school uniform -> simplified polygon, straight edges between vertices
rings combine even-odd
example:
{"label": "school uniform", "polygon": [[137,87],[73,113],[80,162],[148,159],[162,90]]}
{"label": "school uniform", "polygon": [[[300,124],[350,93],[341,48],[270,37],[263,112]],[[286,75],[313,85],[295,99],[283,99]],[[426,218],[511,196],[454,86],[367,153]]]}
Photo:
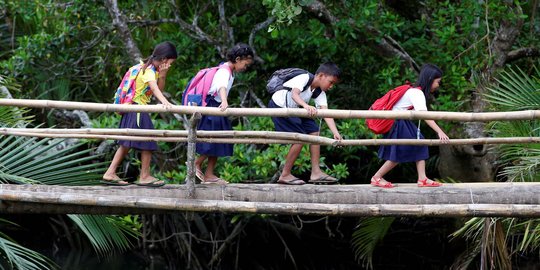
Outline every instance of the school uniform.
{"label": "school uniform", "polygon": [[[428,159],[429,157],[428,146],[398,145],[384,145],[379,148],[378,154],[379,158],[400,163],[405,162],[414,162]],[[384,139],[424,139],[424,138],[419,129],[413,121],[401,119],[396,119],[390,131],[383,136]],[[409,110],[412,106],[415,111],[427,111],[426,100],[423,91],[417,88],[410,88],[404,95],[394,106],[392,110],[395,111],[402,111]]]}
{"label": "school uniform", "polygon": [[[315,132],[319,132],[319,127],[313,118],[295,117],[271,117],[276,131],[287,132],[294,132],[304,134],[310,134]],[[292,99],[292,90],[282,89],[284,90],[279,90],[274,93],[268,105],[269,108],[298,108],[298,104]],[[307,73],[296,76],[286,82],[282,85],[291,89],[296,88],[302,90],[309,83],[309,76]],[[314,99],[316,107],[325,106],[327,107],[327,99],[325,91],[321,91],[321,93]],[[308,103],[312,96],[313,90],[310,85],[306,90],[300,92],[299,96],[304,102]]]}
{"label": "school uniform", "polygon": [[[149,65],[144,72],[140,71],[134,83],[135,85],[135,91],[133,99],[133,104],[140,105],[147,105],[150,101],[153,93],[148,84],[149,81],[157,81],[159,78],[159,73],[153,65]],[[120,129],[154,129],[153,123],[149,114],[144,112],[128,112],[123,114],[119,125]],[[117,143],[123,146],[140,150],[154,151],[158,150],[158,146],[156,142],[152,141],[138,141],[118,140]]]}
{"label": "school uniform", "polygon": [[[216,73],[214,77],[208,94],[205,98],[208,107],[218,107],[222,101],[219,95],[219,89],[225,87],[227,90],[227,97],[234,82],[234,77],[227,68],[221,68]],[[212,156],[233,156],[233,144],[223,143],[196,143],[196,152],[201,155]],[[224,116],[203,115],[198,125],[197,130],[204,130],[217,131],[224,130],[233,130],[229,119]]]}

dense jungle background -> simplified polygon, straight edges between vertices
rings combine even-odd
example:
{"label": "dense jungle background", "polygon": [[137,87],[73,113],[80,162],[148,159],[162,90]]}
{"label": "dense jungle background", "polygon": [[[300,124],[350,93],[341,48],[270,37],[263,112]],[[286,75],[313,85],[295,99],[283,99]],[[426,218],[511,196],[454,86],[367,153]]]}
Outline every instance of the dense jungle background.
{"label": "dense jungle background", "polygon": [[[230,107],[265,107],[270,97],[265,90],[266,81],[274,70],[287,67],[300,67],[314,72],[320,63],[330,60],[336,62],[343,71],[342,81],[329,92],[329,107],[350,110],[368,109],[372,102],[388,90],[409,80],[414,81],[422,63],[434,63],[443,69],[442,87],[431,102],[431,110],[472,112],[540,109],[540,37],[539,1],[437,0],[335,0],[223,0],[103,1],[0,0],[0,96],[7,98],[42,99],[111,103],[115,91],[125,71],[140,59],[149,56],[154,46],[164,40],[176,44],[179,56],[168,74],[165,93],[173,103],[179,104],[183,90],[189,80],[199,69],[216,65],[222,61],[228,48],[239,42],[248,43],[256,50],[256,62],[246,73],[237,76],[229,98]],[[451,269],[540,269],[540,220],[500,218],[445,219],[423,218],[356,218],[182,213],[173,215],[125,216],[70,215],[2,215],[0,222],[0,265],[5,269]],[[113,141],[42,139],[2,136],[0,140],[0,181],[4,183],[29,184],[97,185],[116,148]],[[484,145],[431,147],[427,174],[444,182],[515,181],[539,181],[540,145],[533,144],[490,147]],[[267,183],[278,170],[288,148],[283,145],[238,145],[233,157],[219,160],[217,174],[233,183]],[[3,127],[116,128],[120,118],[116,114],[0,107],[0,123]],[[366,184],[381,163],[376,155],[377,147],[348,147],[338,150],[322,148],[323,170],[341,178],[341,184]],[[453,138],[540,136],[540,121],[465,123],[439,121],[439,125]],[[186,143],[160,143],[161,150],[153,155],[153,172],[169,183],[182,184],[186,175]],[[361,120],[337,120],[339,131],[346,139],[375,138]],[[240,117],[232,119],[236,130],[274,130],[270,118]],[[154,114],[155,129],[177,130],[186,128],[187,118],[181,115]],[[414,165],[406,164],[395,169],[387,178],[397,182],[414,182],[416,175]],[[301,177],[309,174],[309,155],[305,147],[294,172]],[[140,162],[136,153],[131,153],[130,160],[123,165],[124,177],[133,177]],[[423,124],[422,130],[428,139],[436,136]],[[332,137],[323,121],[322,136]]]}

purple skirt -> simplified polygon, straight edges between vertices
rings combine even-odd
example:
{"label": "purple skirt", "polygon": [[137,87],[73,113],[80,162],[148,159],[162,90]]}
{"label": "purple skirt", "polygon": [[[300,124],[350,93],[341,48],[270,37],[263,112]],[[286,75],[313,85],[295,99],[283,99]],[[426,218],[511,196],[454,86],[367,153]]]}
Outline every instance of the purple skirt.
{"label": "purple skirt", "polygon": [[[224,156],[233,156],[233,144],[221,143],[196,143],[196,153],[207,156],[215,156],[219,157]],[[231,123],[227,117],[219,116],[203,115],[198,125],[197,129],[200,130],[218,131],[225,130],[232,130]],[[220,104],[211,96],[207,96],[206,103],[207,101],[207,107],[218,107]]]}
{"label": "purple skirt", "polygon": [[[427,160],[429,157],[428,146],[399,145],[384,145],[379,148],[378,157],[384,160],[388,160],[400,163],[405,162],[414,162],[422,160]],[[417,126],[412,121],[406,120],[395,120],[391,130],[382,137],[385,139],[417,139]],[[420,133],[420,139],[424,139],[424,136]]]}
{"label": "purple skirt", "polygon": [[[129,113],[124,113],[123,112],[119,128],[124,129],[154,129],[154,127],[150,117],[148,113],[127,112]],[[150,151],[154,151],[158,150],[158,146],[156,142],[152,141],[137,141],[119,140],[116,142],[120,145],[130,148],[134,148],[139,150]]]}

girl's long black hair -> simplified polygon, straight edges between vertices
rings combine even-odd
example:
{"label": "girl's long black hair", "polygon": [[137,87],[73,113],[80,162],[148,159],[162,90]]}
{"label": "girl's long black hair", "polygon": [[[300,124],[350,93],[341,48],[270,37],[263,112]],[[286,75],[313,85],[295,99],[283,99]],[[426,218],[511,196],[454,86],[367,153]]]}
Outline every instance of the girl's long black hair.
{"label": "girl's long black hair", "polygon": [[433,83],[434,79],[441,78],[443,74],[442,70],[440,68],[433,64],[424,64],[421,69],[420,74],[418,79],[413,86],[416,87],[420,87],[422,90],[426,99],[426,101],[430,100],[431,94],[431,87]]}
{"label": "girl's long black hair", "polygon": [[146,69],[154,60],[159,61],[167,59],[177,59],[178,56],[177,51],[175,47],[171,42],[167,41],[166,41],[159,44],[154,48],[153,53],[149,57],[144,60],[144,64],[142,68],[143,73],[143,75]]}

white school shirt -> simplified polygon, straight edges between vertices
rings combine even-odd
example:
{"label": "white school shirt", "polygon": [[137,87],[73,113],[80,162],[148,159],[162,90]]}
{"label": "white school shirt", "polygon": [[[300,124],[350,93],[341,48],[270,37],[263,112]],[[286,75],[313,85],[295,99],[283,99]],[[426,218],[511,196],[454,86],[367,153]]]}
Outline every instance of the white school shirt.
{"label": "white school shirt", "polygon": [[406,91],[406,92],[400,100],[396,103],[392,109],[394,111],[401,111],[408,110],[409,106],[413,106],[415,111],[427,111],[426,100],[424,94],[422,90],[418,88],[412,88]]}
{"label": "white school shirt", "polygon": [[217,102],[221,103],[221,98],[219,94],[219,89],[223,87],[225,87],[227,91],[227,97],[229,94],[230,90],[232,87],[234,80],[234,78],[227,68],[220,68],[215,74],[209,91],[208,92],[209,95],[213,95],[216,93],[218,94],[214,97]]}
{"label": "white school shirt", "polygon": [[[295,88],[302,90],[299,95],[304,102],[308,103],[311,98],[313,90],[310,85],[305,91],[302,91],[308,82],[309,80],[309,76],[307,73],[296,76],[289,80],[284,83],[283,86],[291,88],[290,91],[286,89],[276,91],[273,95],[272,99],[277,106],[284,108],[298,108],[298,104],[292,99],[292,89]],[[325,91],[321,91],[320,95],[316,98],[314,100],[317,107],[323,106],[327,106],[327,99]]]}

